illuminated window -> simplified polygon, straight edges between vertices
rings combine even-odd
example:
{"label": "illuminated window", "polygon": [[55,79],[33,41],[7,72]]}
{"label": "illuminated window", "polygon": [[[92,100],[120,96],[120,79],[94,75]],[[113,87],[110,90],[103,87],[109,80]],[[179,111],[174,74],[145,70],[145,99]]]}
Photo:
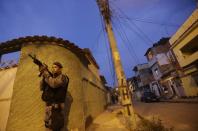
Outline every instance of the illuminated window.
{"label": "illuminated window", "polygon": [[156,68],[154,71],[157,77],[159,74],[159,70]]}

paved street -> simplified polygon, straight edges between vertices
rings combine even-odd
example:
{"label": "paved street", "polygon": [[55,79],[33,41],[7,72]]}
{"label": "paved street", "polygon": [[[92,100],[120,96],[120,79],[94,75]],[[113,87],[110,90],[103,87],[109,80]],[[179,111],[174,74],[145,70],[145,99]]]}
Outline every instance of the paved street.
{"label": "paved street", "polygon": [[141,115],[145,117],[152,116],[152,115],[159,116],[163,123],[169,127],[173,126],[175,131],[198,131],[198,104],[182,103],[172,103],[162,102],[154,103],[150,103],[134,102],[135,110]]}

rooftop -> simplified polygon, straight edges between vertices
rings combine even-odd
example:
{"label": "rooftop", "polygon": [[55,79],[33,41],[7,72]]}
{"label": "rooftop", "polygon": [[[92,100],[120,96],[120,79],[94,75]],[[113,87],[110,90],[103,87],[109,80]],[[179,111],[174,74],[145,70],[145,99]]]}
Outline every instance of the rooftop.
{"label": "rooftop", "polygon": [[182,37],[194,24],[198,23],[198,9],[195,9],[195,10],[192,14],[184,23],[177,31],[171,38],[169,41],[171,45],[175,45],[173,44],[176,43],[181,37],[182,39]]}
{"label": "rooftop", "polygon": [[151,49],[161,45],[165,45],[168,41],[170,38],[171,37],[165,37],[161,38],[157,43],[154,43],[152,47],[148,48],[144,56],[146,56],[151,50]]}
{"label": "rooftop", "polygon": [[[0,56],[4,54],[10,53],[18,51],[20,51],[22,46],[25,44],[28,44],[30,42],[51,42],[53,44],[57,44],[55,45],[61,46],[70,50],[78,56],[84,58],[85,61],[86,59],[89,64],[91,60],[91,62],[99,69],[99,67],[91,52],[88,48],[82,49],[78,47],[78,46],[71,42],[67,40],[63,40],[62,38],[51,37],[45,36],[29,36],[25,37],[21,37],[17,39],[13,39],[5,42],[1,42],[0,45]],[[88,56],[89,58],[89,59],[87,58]]]}

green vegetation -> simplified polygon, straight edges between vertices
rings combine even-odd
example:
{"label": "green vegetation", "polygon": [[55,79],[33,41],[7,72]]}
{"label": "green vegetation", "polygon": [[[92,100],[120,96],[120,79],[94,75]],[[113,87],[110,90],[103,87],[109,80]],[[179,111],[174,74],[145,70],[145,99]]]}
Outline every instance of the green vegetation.
{"label": "green vegetation", "polygon": [[146,119],[139,115],[137,116],[141,119],[140,120],[137,124],[137,129],[136,127],[135,131],[173,131],[174,129],[173,127],[169,128],[165,127],[160,119],[156,117],[156,119],[153,115],[152,119]]}
{"label": "green vegetation", "polygon": [[135,130],[133,124],[133,123],[131,119],[127,117],[123,117],[125,116],[119,114],[118,116],[120,120],[126,127],[129,131],[174,131],[174,128],[173,127],[169,128],[165,127],[162,122],[162,120],[161,120],[157,117],[152,116],[152,118],[148,119],[147,119],[143,117],[138,114],[136,114],[136,125],[137,123]]}

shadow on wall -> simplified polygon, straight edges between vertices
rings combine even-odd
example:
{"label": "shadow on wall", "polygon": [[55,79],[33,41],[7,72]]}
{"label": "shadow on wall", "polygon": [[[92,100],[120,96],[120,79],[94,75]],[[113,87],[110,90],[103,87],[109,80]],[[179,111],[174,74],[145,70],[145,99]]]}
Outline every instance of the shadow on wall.
{"label": "shadow on wall", "polygon": [[70,92],[68,90],[67,93],[65,104],[65,112],[64,110],[65,114],[65,122],[64,131],[69,131],[69,129],[67,127],[69,119],[69,114],[72,102],[73,102],[73,97],[72,97]]}
{"label": "shadow on wall", "polygon": [[93,121],[93,118],[90,114],[86,119],[85,125],[85,129],[86,129],[91,125]]}

